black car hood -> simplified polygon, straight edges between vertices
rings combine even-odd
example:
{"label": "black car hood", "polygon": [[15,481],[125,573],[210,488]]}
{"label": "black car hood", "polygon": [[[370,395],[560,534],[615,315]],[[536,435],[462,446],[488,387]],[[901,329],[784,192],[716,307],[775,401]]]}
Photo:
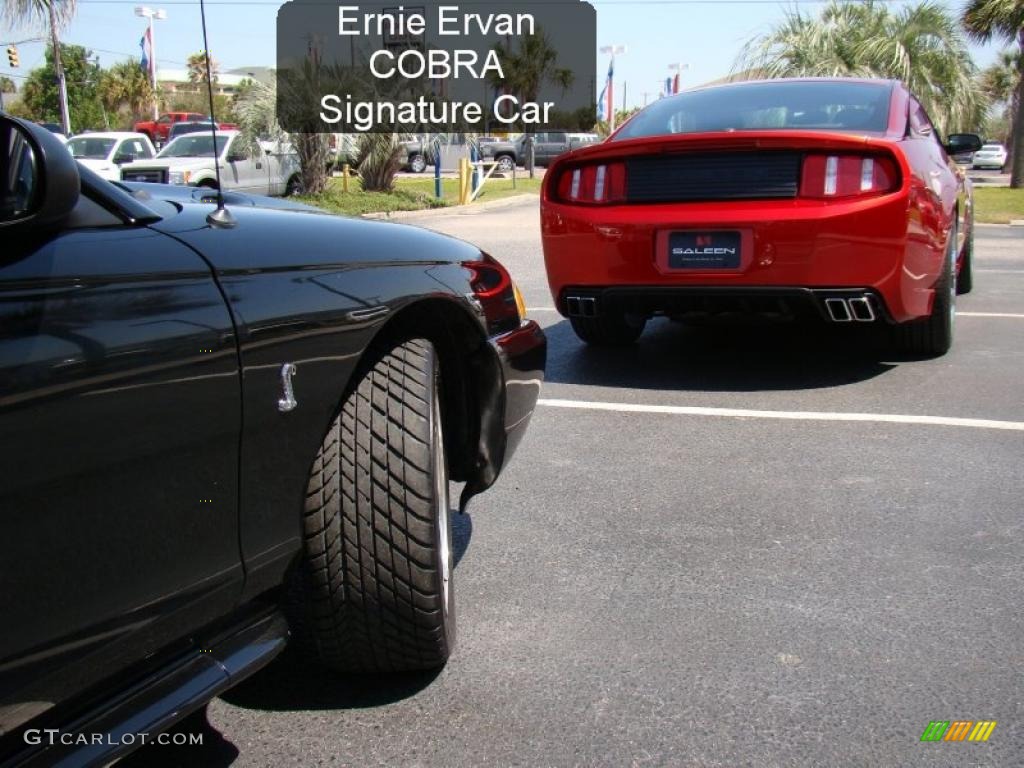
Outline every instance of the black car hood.
{"label": "black car hood", "polygon": [[[121,181],[115,183],[143,204],[153,200],[162,200],[183,205],[197,203],[215,203],[217,192],[209,188],[144,182]],[[247,194],[228,190],[223,193],[227,206],[237,206],[271,208],[285,210],[320,211],[317,208],[285,198],[277,198],[253,194]]]}
{"label": "black car hood", "polygon": [[[173,236],[199,251],[221,272],[239,271],[288,270],[334,265],[344,267],[362,263],[451,263],[477,260],[482,257],[479,249],[463,241],[413,226],[331,215],[307,206],[285,209],[281,206],[259,207],[259,196],[245,196],[256,201],[249,205],[227,205],[237,225],[232,228],[211,227],[206,217],[216,206],[209,204],[169,200],[180,212],[152,224],[152,228]],[[272,198],[262,198],[273,203],[282,202]]]}

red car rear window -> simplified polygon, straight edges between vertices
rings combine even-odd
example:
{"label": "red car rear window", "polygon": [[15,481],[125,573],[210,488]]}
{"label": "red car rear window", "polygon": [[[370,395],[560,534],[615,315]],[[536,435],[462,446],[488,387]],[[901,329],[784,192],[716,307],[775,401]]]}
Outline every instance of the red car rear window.
{"label": "red car rear window", "polygon": [[870,132],[884,132],[887,126],[892,84],[888,82],[825,81],[766,81],[729,85],[686,92],[657,101],[630,120],[614,138],[623,139],[674,134],[725,131],[792,129]]}

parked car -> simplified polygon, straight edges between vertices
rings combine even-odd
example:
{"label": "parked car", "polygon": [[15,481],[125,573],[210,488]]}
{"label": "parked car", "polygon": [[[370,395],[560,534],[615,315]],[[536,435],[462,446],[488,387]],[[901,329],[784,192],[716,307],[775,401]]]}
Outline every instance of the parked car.
{"label": "parked car", "polygon": [[502,172],[510,172],[518,165],[522,165],[525,159],[522,140],[518,139],[508,140],[496,139],[498,140],[483,142],[480,146],[482,159],[496,162]]}
{"label": "parked car", "polygon": [[[162,115],[155,121],[137,121],[134,126],[134,131],[146,134],[155,145],[159,147],[168,141],[170,128],[177,122],[207,122],[211,120],[210,116],[201,113],[187,112],[170,112]],[[218,127],[222,130],[231,130],[238,129],[236,125],[228,123],[219,123]]]}
{"label": "parked car", "polygon": [[98,132],[78,135],[70,139],[66,146],[76,160],[97,173],[105,179],[115,181],[121,179],[121,165],[138,160],[152,159],[156,153],[148,137],[143,134],[131,132]]}
{"label": "parked car", "polygon": [[596,134],[562,131],[544,131],[535,134],[535,161],[537,165],[548,166],[565,153],[599,142],[600,138]]}
{"label": "parked car", "polygon": [[970,183],[949,159],[952,154],[980,149],[980,138],[965,134],[950,136],[944,146],[923,107],[902,83],[876,80],[822,79],[762,81],[704,88],[661,99],[637,114],[608,140],[557,160],[545,175],[541,207],[544,256],[552,297],[579,337],[590,344],[628,344],[638,339],[649,317],[661,315],[679,319],[740,312],[773,317],[816,316],[830,323],[889,323],[900,348],[915,354],[942,355],[953,342],[955,295],[971,290],[974,204]]}
{"label": "parked car", "polygon": [[7,447],[0,483],[4,589],[0,591],[0,761],[21,765],[104,765],[140,743],[140,734],[156,735],[270,661],[290,641],[309,658],[332,668],[376,672],[437,668],[446,662],[456,637],[449,481],[465,482],[461,504],[492,486],[514,453],[535,406],[545,361],[545,338],[536,323],[525,318],[521,298],[505,268],[474,246],[423,229],[299,210],[263,197],[230,208],[232,227],[183,187],[145,186],[145,202],[76,163],[57,140],[41,128],[2,115],[0,133],[5,172],[0,179],[0,226],[4,231],[4,257],[0,265],[0,443]]}
{"label": "parked car", "polygon": [[[299,191],[301,183],[300,167],[296,156],[289,145],[266,143],[261,144],[261,154],[251,155],[243,148],[241,134],[236,131],[223,131],[216,134],[217,153],[220,166],[220,182],[223,189],[267,195],[293,194]],[[217,188],[217,176],[214,164],[214,136],[205,132],[182,135],[166,145],[154,159],[126,164],[121,168],[121,178],[126,181],[179,184]]]}
{"label": "parked car", "polygon": [[184,134],[205,132],[209,133],[220,129],[216,124],[208,120],[203,121],[184,121],[175,123],[169,127],[167,142],[173,141],[176,138]]}
{"label": "parked car", "polygon": [[1004,170],[1007,163],[1008,154],[1006,149],[1002,144],[994,143],[982,145],[980,150],[973,154],[971,161],[972,169],[989,169]]}

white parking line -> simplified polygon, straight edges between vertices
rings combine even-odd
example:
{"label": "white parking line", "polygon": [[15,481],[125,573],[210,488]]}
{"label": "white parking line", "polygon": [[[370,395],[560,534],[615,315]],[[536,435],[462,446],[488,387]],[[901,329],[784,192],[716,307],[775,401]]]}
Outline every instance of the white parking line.
{"label": "white parking line", "polygon": [[966,418],[913,415],[830,412],[750,410],[742,409],[686,406],[650,405],[619,403],[579,401],[541,398],[537,405],[555,408],[650,414],[810,421],[887,423],[940,426],[1024,432],[1024,422]]}
{"label": "white parking line", "polygon": [[990,318],[1024,319],[1024,314],[1000,313],[989,313],[961,312],[959,311],[955,314],[959,317]]}

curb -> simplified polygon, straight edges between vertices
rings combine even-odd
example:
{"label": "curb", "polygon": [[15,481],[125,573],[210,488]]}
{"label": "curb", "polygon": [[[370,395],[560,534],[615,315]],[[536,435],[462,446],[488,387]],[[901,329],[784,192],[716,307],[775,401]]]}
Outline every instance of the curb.
{"label": "curb", "polygon": [[433,217],[449,215],[473,215],[495,209],[511,206],[530,200],[539,201],[539,195],[535,193],[525,193],[511,196],[492,201],[462,205],[456,205],[439,208],[432,208],[410,211],[383,212],[362,214],[361,218],[377,220],[394,220],[413,219],[423,217]]}

